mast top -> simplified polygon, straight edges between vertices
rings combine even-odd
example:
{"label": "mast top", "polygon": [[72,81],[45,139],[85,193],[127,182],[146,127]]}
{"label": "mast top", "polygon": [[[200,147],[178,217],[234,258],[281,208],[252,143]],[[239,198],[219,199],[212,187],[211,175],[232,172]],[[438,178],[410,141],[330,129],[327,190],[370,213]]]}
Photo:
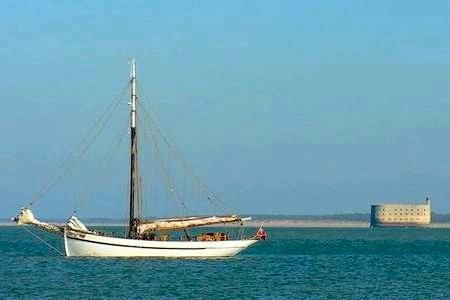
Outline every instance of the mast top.
{"label": "mast top", "polygon": [[136,77],[135,64],[135,58],[131,58],[129,59],[131,67],[130,72],[130,79],[132,79]]}
{"label": "mast top", "polygon": [[136,92],[136,68],[135,59],[131,57],[130,61],[131,67],[130,73],[131,93],[131,122],[130,127],[132,128],[136,128],[136,101],[137,97]]}

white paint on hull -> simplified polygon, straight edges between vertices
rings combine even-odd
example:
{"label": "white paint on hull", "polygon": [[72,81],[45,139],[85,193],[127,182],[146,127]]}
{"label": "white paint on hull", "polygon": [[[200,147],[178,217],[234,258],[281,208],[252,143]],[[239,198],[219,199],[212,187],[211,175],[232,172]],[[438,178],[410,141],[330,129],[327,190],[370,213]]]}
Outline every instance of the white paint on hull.
{"label": "white paint on hull", "polygon": [[228,257],[233,256],[255,243],[258,240],[240,240],[218,241],[152,241],[100,236],[92,234],[86,234],[70,231],[65,231],[64,238],[65,252],[66,256],[85,257],[174,257],[172,258],[181,257],[189,258],[204,257]]}

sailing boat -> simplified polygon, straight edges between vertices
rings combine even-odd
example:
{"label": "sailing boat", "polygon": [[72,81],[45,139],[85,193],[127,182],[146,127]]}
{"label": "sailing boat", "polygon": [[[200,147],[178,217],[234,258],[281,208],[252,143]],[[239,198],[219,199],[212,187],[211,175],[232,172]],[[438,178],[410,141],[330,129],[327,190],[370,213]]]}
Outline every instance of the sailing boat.
{"label": "sailing boat", "polygon": [[137,116],[136,69],[135,59],[131,59],[130,86],[131,91],[130,112],[130,146],[129,207],[128,230],[126,237],[119,237],[109,236],[104,233],[89,229],[74,215],[69,218],[67,224],[63,226],[38,221],[34,216],[30,206],[21,209],[17,217],[12,219],[19,225],[33,225],[44,230],[62,235],[64,244],[64,252],[65,256],[86,257],[188,257],[194,258],[207,257],[228,257],[233,256],[257,242],[259,237],[255,236],[246,238],[242,236],[231,240],[228,235],[221,232],[201,234],[194,237],[187,235],[179,240],[171,240],[168,234],[160,234],[176,230],[186,230],[190,228],[229,223],[238,223],[242,226],[244,221],[250,220],[237,215],[176,217],[156,220],[145,220],[140,215],[139,209],[140,205],[139,194],[137,148],[138,141]]}

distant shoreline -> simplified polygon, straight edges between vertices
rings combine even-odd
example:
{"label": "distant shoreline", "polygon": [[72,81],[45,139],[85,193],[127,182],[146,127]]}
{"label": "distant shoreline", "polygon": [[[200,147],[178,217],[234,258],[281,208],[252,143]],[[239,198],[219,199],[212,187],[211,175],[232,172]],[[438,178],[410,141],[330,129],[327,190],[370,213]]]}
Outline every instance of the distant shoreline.
{"label": "distant shoreline", "polygon": [[[359,221],[326,220],[291,220],[287,219],[283,220],[282,219],[272,220],[266,219],[268,220],[249,221],[244,223],[244,227],[258,227],[261,225],[265,227],[282,228],[369,228],[369,222]],[[126,224],[117,222],[86,222],[86,226],[97,227],[102,227],[104,226],[109,227],[126,226]],[[424,228],[450,228],[450,222],[436,222]],[[5,227],[12,227],[17,225],[11,222],[5,221],[0,221],[0,226]],[[226,226],[232,227],[240,225],[231,224]],[[58,224],[64,224],[61,222],[55,222]]]}

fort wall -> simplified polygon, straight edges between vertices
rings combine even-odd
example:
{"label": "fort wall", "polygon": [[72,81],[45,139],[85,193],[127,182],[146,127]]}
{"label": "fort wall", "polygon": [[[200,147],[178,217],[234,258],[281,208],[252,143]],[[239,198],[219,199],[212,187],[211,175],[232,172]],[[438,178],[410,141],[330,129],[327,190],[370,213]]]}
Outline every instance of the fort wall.
{"label": "fort wall", "polygon": [[431,221],[431,201],[427,198],[425,204],[379,204],[371,206],[371,226],[374,227],[403,226],[423,226],[430,225]]}

